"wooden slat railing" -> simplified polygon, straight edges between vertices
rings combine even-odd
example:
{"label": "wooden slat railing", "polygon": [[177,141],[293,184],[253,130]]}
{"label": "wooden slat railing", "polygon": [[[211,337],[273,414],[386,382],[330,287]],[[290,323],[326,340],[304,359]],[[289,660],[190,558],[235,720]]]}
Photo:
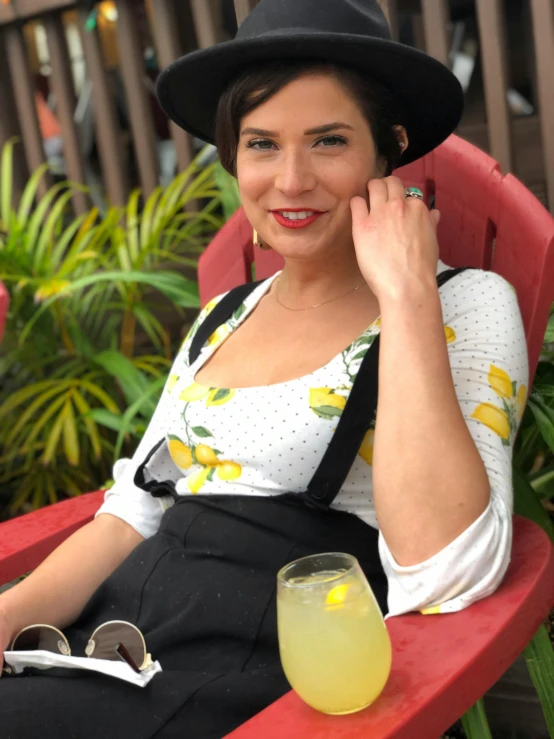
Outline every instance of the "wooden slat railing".
{"label": "wooden slat railing", "polygon": [[133,137],[135,151],[143,193],[147,196],[159,185],[159,168],[154,128],[148,95],[143,78],[144,74],[142,52],[139,43],[139,38],[133,6],[135,0],[118,0],[117,6],[118,10],[117,35],[120,55],[120,63]]}
{"label": "wooden slat railing", "polygon": [[[29,64],[23,31],[19,24],[14,24],[5,28],[3,32],[6,49],[21,133],[29,172],[33,172],[45,162],[45,156],[35,100],[35,92]],[[44,195],[51,184],[50,178],[46,175],[39,184],[39,195]]]}
{"label": "wooden slat railing", "polygon": [[481,45],[481,53],[485,91],[490,153],[500,164],[503,172],[511,172],[512,164],[512,152],[510,118],[506,95],[508,87],[506,68],[506,35],[503,22],[502,0],[476,0],[476,5]]}
{"label": "wooden slat railing", "polygon": [[78,23],[88,74],[92,83],[92,95],[94,110],[94,118],[98,150],[109,203],[115,206],[121,206],[126,202],[129,188],[122,151],[121,136],[114,99],[109,88],[109,82],[102,55],[99,35],[97,29],[87,29],[86,24],[88,17],[88,12],[81,7],[78,11]]}
{"label": "wooden slat railing", "polygon": [[448,33],[449,11],[447,0],[421,0],[424,34],[427,53],[434,57],[447,66],[449,66],[449,42]]}
{"label": "wooden slat railing", "polygon": [[554,85],[553,81],[554,65],[554,3],[550,0],[531,0],[531,6],[535,47],[539,104],[539,108],[546,175],[547,189],[549,196],[550,210],[554,215]]}
{"label": "wooden slat railing", "polygon": [[[152,10],[154,18],[153,34],[160,67],[164,68],[181,56],[183,52],[175,23],[175,0],[152,0]],[[193,150],[191,138],[185,131],[170,121],[170,133],[175,146],[178,164],[181,171],[189,165],[193,157]]]}
{"label": "wooden slat railing", "polygon": [[[56,100],[57,115],[63,131],[63,147],[67,178],[76,183],[85,183],[85,169],[77,127],[74,118],[74,113],[76,106],[76,99],[70,61],[62,18],[57,12],[45,17],[44,22],[47,37],[52,73],[51,77],[52,87]],[[73,197],[74,209],[77,214],[81,214],[87,211],[90,206],[87,195],[80,190],[75,190]]]}
{"label": "wooden slat railing", "polygon": [[[129,192],[128,167],[112,81],[106,71],[98,29],[85,28],[88,13],[74,0],[13,0],[9,4],[0,3],[0,58],[7,57],[10,81],[0,69],[0,90],[5,91],[3,119],[0,123],[0,145],[19,130],[28,170],[32,171],[45,160],[43,144],[34,98],[34,88],[21,24],[39,14],[46,29],[52,73],[50,80],[56,101],[56,114],[62,127],[65,163],[68,178],[84,182],[86,168],[74,119],[75,95],[61,12],[70,8],[77,10],[88,77],[91,81],[97,149],[108,201],[113,204],[124,204]],[[534,171],[534,179],[527,184],[550,194],[550,208],[554,210],[554,88],[551,81],[554,64],[554,6],[552,0],[529,0],[533,31],[536,77],[532,81],[539,115],[511,118],[506,98],[508,79],[506,68],[507,45],[502,0],[475,0],[487,125],[467,119],[463,121],[459,132],[489,150],[505,172],[512,170],[517,174]],[[165,67],[181,55],[189,42],[190,30],[181,28],[176,21],[182,14],[182,3],[187,2],[198,46],[203,48],[214,44],[224,33],[215,14],[216,4],[209,0],[115,0],[119,16],[117,23],[117,41],[119,49],[119,71],[122,79],[140,184],[147,196],[159,183],[159,152],[153,121],[152,102],[146,84],[140,37],[136,27],[136,10],[147,4],[159,67]],[[416,45],[446,64],[450,63],[451,31],[449,20],[449,0],[379,0],[397,38],[398,18],[410,14]],[[191,137],[171,123],[169,129],[179,169],[183,169],[190,163],[193,153]],[[239,25],[259,0],[235,0],[236,15]],[[81,213],[87,206],[87,198],[80,192],[74,199],[74,209]],[[527,154],[528,141],[521,144],[528,130],[533,129],[533,157]],[[541,168],[539,132],[542,136],[544,175]],[[14,106],[17,116],[8,113]],[[41,191],[49,184],[46,178]]]}

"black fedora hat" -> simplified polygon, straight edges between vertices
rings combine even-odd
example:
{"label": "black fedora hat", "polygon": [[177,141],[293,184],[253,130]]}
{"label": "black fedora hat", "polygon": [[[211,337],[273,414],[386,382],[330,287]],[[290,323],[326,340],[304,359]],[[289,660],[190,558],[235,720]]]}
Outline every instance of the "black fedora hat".
{"label": "black fedora hat", "polygon": [[192,134],[208,142],[213,142],[216,112],[219,98],[226,87],[242,70],[272,60],[295,59],[318,60],[353,68],[384,86],[399,102],[404,119],[397,122],[405,126],[410,144],[399,163],[406,164],[423,156],[447,138],[459,123],[463,109],[463,92],[457,79],[445,66],[426,54],[400,43],[392,41],[386,19],[376,0],[261,0],[240,27],[234,40],[190,53],[174,62],[160,74],[157,86],[157,94],[162,107],[170,119]]}

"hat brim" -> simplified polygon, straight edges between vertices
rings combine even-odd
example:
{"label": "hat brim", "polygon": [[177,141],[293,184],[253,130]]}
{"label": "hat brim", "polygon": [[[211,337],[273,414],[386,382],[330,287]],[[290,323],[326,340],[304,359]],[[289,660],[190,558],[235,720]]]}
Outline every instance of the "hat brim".
{"label": "hat brim", "polygon": [[265,61],[288,59],[316,59],[355,68],[388,89],[399,100],[403,113],[403,120],[399,121],[406,129],[410,144],[399,162],[402,166],[420,158],[444,141],[456,128],[463,113],[463,91],[456,77],[443,65],[433,58],[415,49],[396,42],[358,35],[314,32],[303,29],[282,31],[263,34],[253,39],[233,40],[191,53],[177,60],[162,72],[157,83],[158,100],[168,117],[185,130],[207,142],[214,143],[215,119],[219,98],[232,79],[244,69]]}

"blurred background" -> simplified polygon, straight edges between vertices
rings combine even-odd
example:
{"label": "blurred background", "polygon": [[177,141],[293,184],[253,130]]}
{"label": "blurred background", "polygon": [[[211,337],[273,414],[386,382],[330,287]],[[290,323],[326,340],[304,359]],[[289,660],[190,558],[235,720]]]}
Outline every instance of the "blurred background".
{"label": "blurred background", "polygon": [[[183,53],[233,37],[236,30],[236,14],[242,18],[257,0],[106,0],[97,3],[85,0],[0,0],[0,145],[17,134],[23,143],[16,151],[15,186],[21,186],[45,159],[52,165],[53,176],[86,184],[91,192],[78,194],[72,199],[77,212],[84,212],[92,200],[100,208],[125,203],[129,193],[138,184],[147,195],[159,184],[166,185],[202,145],[168,123],[155,100],[154,83],[160,70]],[[504,172],[513,171],[547,207],[554,209],[554,5],[551,0],[380,0],[398,40],[426,51],[450,67],[463,85],[467,107],[458,134],[492,154]]]}

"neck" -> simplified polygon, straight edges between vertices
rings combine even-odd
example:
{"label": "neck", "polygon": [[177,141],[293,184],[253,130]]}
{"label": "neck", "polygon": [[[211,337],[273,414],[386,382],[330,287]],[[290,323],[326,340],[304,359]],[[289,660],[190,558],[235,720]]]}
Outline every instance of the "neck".
{"label": "neck", "polygon": [[344,254],[339,258],[334,255],[329,255],[324,258],[307,262],[288,258],[285,259],[285,266],[279,279],[279,293],[282,299],[295,306],[302,306],[315,304],[346,292],[360,285],[364,288],[365,281],[359,269],[353,249],[350,258],[344,258]]}

